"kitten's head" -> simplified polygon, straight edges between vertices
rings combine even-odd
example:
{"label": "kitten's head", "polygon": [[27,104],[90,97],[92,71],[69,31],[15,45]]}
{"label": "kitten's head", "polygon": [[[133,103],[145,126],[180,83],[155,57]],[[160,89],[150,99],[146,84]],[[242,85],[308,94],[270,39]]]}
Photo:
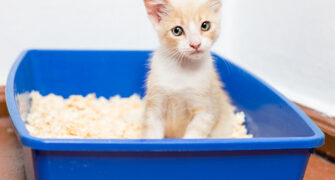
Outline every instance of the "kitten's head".
{"label": "kitten's head", "polygon": [[204,54],[208,52],[220,33],[220,20],[221,0],[144,0],[148,15],[158,34],[162,46],[171,53],[176,54],[180,57],[181,55],[190,59],[200,59]]}

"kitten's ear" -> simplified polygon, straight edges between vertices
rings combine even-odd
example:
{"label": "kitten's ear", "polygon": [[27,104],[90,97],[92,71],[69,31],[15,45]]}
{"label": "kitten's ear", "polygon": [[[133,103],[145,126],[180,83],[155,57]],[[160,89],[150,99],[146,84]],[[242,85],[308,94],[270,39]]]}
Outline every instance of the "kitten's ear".
{"label": "kitten's ear", "polygon": [[221,0],[208,0],[208,5],[211,10],[212,10],[216,13],[220,12],[222,4]]}
{"label": "kitten's ear", "polygon": [[168,11],[168,0],[144,0],[144,2],[149,18],[152,22],[152,23],[157,24],[161,21],[163,17],[167,15]]}

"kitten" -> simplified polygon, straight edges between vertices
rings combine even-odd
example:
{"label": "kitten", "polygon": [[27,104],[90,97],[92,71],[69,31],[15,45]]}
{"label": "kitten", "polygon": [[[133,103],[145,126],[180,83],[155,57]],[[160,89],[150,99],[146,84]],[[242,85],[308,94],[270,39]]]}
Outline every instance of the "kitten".
{"label": "kitten", "polygon": [[146,103],[143,123],[144,127],[143,134],[144,138],[194,138],[227,137],[232,131],[232,123],[234,112],[234,108],[231,104],[228,95],[223,91],[221,82],[214,66],[212,57],[209,50],[218,37],[220,30],[220,20],[221,0],[144,0],[148,16],[157,32],[160,42],[159,48],[154,52],[150,62],[150,70],[146,81],[147,90],[145,99]]}

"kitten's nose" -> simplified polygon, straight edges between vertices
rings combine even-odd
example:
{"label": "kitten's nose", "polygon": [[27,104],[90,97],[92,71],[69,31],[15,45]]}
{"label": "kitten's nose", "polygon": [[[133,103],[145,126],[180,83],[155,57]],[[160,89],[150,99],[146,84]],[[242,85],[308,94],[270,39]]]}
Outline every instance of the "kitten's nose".
{"label": "kitten's nose", "polygon": [[192,47],[193,49],[197,49],[196,50],[200,47],[201,43],[197,43],[199,44],[189,44],[191,48]]}

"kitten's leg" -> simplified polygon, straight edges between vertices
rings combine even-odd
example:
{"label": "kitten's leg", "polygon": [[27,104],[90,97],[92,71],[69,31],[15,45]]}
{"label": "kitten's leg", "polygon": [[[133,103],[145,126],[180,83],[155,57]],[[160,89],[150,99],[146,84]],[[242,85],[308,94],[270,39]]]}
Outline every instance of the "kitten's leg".
{"label": "kitten's leg", "polygon": [[154,103],[153,104],[151,99],[150,101],[148,101],[147,100],[144,114],[143,129],[143,138],[150,139],[160,139],[164,138],[164,123],[162,115],[162,105],[161,101],[157,101]]}
{"label": "kitten's leg", "polygon": [[198,108],[200,109],[196,111],[192,120],[187,126],[185,134],[183,138],[187,139],[207,138],[211,132],[213,127],[216,123],[216,120],[213,115],[208,109],[204,108]]}
{"label": "kitten's leg", "polygon": [[222,112],[221,112],[217,123],[213,129],[209,137],[212,138],[230,138],[233,132],[234,124],[236,120],[237,116],[234,112],[235,112],[235,107],[230,104],[229,102],[225,102],[222,108]]}
{"label": "kitten's leg", "polygon": [[219,95],[216,99],[220,100],[216,102],[216,106],[220,111],[218,115],[218,121],[213,129],[209,137],[212,138],[230,138],[232,134],[234,129],[234,125],[236,118],[235,112],[235,108],[231,103],[231,101],[228,95],[225,91],[220,91],[222,92],[217,95]]}

